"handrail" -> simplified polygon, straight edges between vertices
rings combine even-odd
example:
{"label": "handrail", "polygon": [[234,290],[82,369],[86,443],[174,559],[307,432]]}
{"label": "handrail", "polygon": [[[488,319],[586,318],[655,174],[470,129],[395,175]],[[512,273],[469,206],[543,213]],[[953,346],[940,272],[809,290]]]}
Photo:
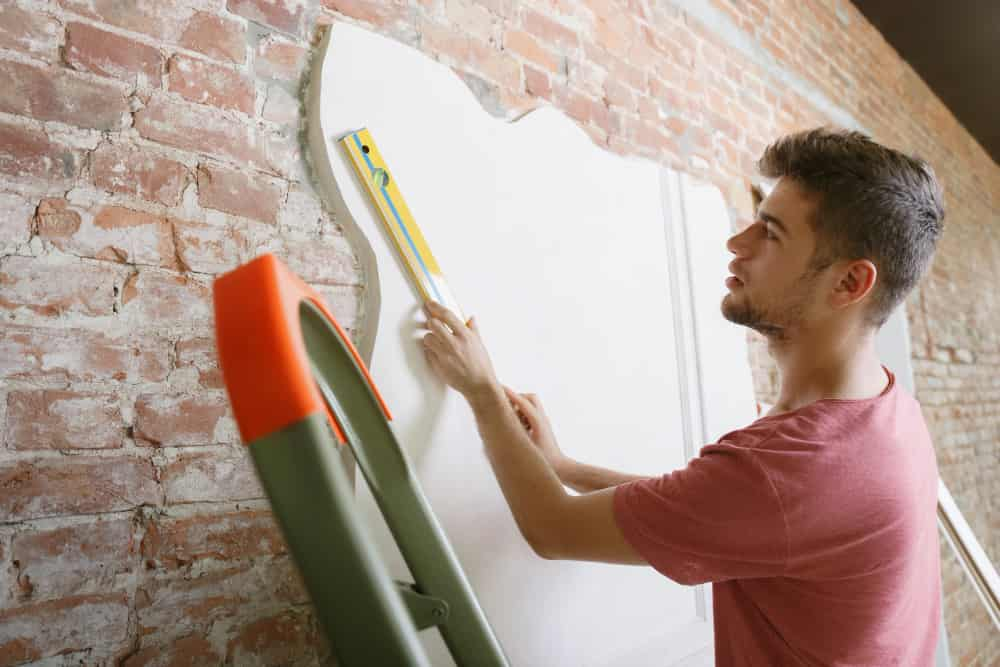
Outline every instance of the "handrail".
{"label": "handrail", "polygon": [[978,595],[985,606],[995,626],[1000,630],[1000,579],[995,568],[973,533],[944,482],[939,477],[938,502],[938,516],[939,524],[953,550],[957,556]]}

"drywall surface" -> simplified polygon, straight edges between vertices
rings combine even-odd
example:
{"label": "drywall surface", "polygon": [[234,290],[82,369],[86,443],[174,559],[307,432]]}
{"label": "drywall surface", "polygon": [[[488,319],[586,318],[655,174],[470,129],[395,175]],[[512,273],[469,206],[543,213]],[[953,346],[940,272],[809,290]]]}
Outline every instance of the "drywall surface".
{"label": "drywall surface", "polygon": [[[717,314],[725,268],[724,240],[729,227],[720,193],[645,161],[627,160],[598,149],[574,123],[555,110],[543,107],[510,124],[488,115],[455,73],[405,46],[346,24],[335,24],[325,38],[325,55],[315,69],[310,113],[312,153],[331,203],[348,215],[342,222],[368,241],[361,258],[376,290],[360,338],[371,343],[371,373],[394,415],[393,427],[491,622],[514,665],[665,665],[696,655],[710,664],[711,625],[705,588],[684,588],[645,568],[540,560],[521,539],[487,464],[471,414],[463,399],[436,380],[422,357],[419,300],[337,138],[364,126],[370,130],[465,313],[475,315],[501,380],[516,389],[540,394],[564,451],[578,459],[639,474],[658,475],[683,466],[706,440],[752,420],[753,395],[743,334]],[[395,575],[405,579],[406,570],[364,489],[358,501]],[[704,387],[712,384],[698,359],[713,355],[719,331],[729,348],[708,367],[728,382],[723,401],[714,393],[703,403]],[[451,664],[436,631],[422,633],[434,664]],[[684,229],[688,219],[698,221],[693,232]],[[690,249],[699,247],[693,272]]]}

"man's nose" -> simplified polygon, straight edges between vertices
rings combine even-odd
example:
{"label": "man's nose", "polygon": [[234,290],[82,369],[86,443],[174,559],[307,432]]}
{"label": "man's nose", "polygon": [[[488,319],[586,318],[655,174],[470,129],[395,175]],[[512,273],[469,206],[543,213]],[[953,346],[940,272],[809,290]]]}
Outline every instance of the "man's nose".
{"label": "man's nose", "polygon": [[744,255],[748,253],[748,240],[756,223],[752,223],[743,230],[732,236],[726,241],[726,246],[729,251],[735,255]]}

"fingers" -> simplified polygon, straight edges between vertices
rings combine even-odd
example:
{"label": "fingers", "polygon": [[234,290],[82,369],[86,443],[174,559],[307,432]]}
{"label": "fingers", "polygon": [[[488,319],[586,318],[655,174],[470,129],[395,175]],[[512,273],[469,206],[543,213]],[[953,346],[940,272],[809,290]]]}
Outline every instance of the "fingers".
{"label": "fingers", "polygon": [[531,419],[526,411],[525,406],[523,402],[518,395],[507,387],[503,387],[515,413],[524,429],[530,433],[533,431],[534,427]]}
{"label": "fingers", "polygon": [[[509,399],[523,409],[534,412],[536,408],[536,404],[531,401],[530,398],[535,395],[531,394],[522,394],[517,392],[505,385],[502,386]],[[537,402],[537,397],[535,399]]]}
{"label": "fingers", "polygon": [[442,340],[445,340],[452,335],[444,323],[439,320],[431,317],[427,322],[427,327],[431,332],[440,336]]}
{"label": "fingers", "polygon": [[425,346],[424,350],[425,352],[425,358],[434,373],[440,377],[441,370],[440,363],[437,352],[431,347]]}
{"label": "fingers", "polygon": [[456,336],[462,337],[466,327],[453,312],[436,302],[432,301],[425,301],[424,306],[425,311],[430,317],[443,321],[452,331]]}
{"label": "fingers", "polygon": [[424,335],[422,339],[423,346],[425,350],[437,352],[437,346],[441,344],[436,338],[435,334],[429,333]]}
{"label": "fingers", "polygon": [[532,404],[521,395],[504,385],[505,393],[519,415],[523,417],[522,422],[526,420],[528,422],[527,426],[533,429],[537,427],[537,413]]}
{"label": "fingers", "polygon": [[535,394],[531,393],[532,394],[525,394],[525,397],[530,404],[535,408],[539,414],[545,414],[545,410],[539,397]]}
{"label": "fingers", "polygon": [[520,397],[513,389],[506,385],[501,385],[504,391],[507,396],[511,401],[516,403]]}

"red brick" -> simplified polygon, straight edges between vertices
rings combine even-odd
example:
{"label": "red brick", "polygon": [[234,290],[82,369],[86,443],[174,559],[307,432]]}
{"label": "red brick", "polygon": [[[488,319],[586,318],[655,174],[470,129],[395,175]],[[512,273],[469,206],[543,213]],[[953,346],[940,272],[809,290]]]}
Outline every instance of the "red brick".
{"label": "red brick", "polygon": [[55,186],[68,186],[74,183],[80,172],[82,160],[78,150],[53,142],[42,132],[16,125],[0,122],[0,172],[11,177],[49,182]]}
{"label": "red brick", "polygon": [[180,203],[181,193],[187,181],[187,169],[183,164],[151,152],[148,148],[125,144],[103,143],[93,153],[91,159],[91,169],[94,185],[101,189],[121,194],[126,194],[150,201],[158,202],[168,206],[175,206]]}
{"label": "red brick", "polygon": [[243,500],[263,497],[264,493],[258,482],[249,453],[243,447],[209,452],[185,453],[166,465],[161,474],[161,479],[168,504],[196,502]]}
{"label": "red brick", "polygon": [[420,27],[422,38],[422,47],[436,54],[446,56],[458,67],[480,73],[503,88],[520,88],[520,64],[511,54],[500,51],[494,46],[480,39],[456,33],[453,28],[424,20]]}
{"label": "red brick", "polygon": [[477,4],[481,5],[487,9],[493,14],[503,18],[512,19],[516,16],[520,3],[515,0],[478,0]]}
{"label": "red brick", "polygon": [[68,11],[117,27],[151,36],[164,41],[175,42],[194,11],[186,4],[171,2],[144,2],[133,0],[59,0],[59,4]]}
{"label": "red brick", "polygon": [[7,447],[18,450],[49,449],[104,449],[121,447],[124,436],[124,425],[116,395],[52,390],[28,390],[24,391],[11,391],[7,396],[7,416],[4,440]]}
{"label": "red brick", "polygon": [[155,48],[118,35],[98,29],[86,24],[70,23],[67,28],[66,44],[64,54],[67,63],[76,69],[133,82],[141,86],[160,87],[165,57]]}
{"label": "red brick", "polygon": [[665,113],[663,108],[658,101],[647,96],[643,95],[638,98],[638,114],[641,119],[654,124],[658,123]]}
{"label": "red brick", "polygon": [[406,16],[406,8],[402,3],[392,2],[386,2],[382,0],[321,0],[321,5],[325,8],[358,20],[381,27],[403,20]]}
{"label": "red brick", "polygon": [[31,117],[35,119],[57,121],[81,127],[103,130],[121,129],[129,111],[122,84],[107,82],[97,82],[60,68],[42,68],[10,61],[0,61],[0,111]]}
{"label": "red brick", "polygon": [[191,101],[212,106],[237,110],[249,115],[253,113],[254,107],[255,91],[252,81],[234,69],[191,58],[177,54],[169,60],[169,90]]}
{"label": "red brick", "polygon": [[223,663],[223,656],[219,655],[209,641],[199,633],[173,640],[167,646],[150,646],[127,656],[122,663],[122,667],[176,667],[200,665],[217,665]]}
{"label": "red brick", "polygon": [[573,58],[567,60],[567,81],[569,85],[582,93],[592,97],[604,97],[604,85],[608,77],[607,71],[602,67],[593,64],[588,61]]}
{"label": "red brick", "polygon": [[159,328],[172,326],[199,327],[208,330],[211,325],[211,295],[207,281],[188,275],[181,275],[157,269],[144,268],[128,277],[123,287],[121,315],[129,318],[145,327]]}
{"label": "red brick", "polygon": [[39,316],[54,318],[77,313],[90,316],[112,316],[116,298],[116,285],[125,275],[115,267],[102,263],[57,256],[40,258],[15,256],[0,259],[0,310],[15,311],[25,309]]}
{"label": "red brick", "polygon": [[173,101],[159,96],[154,96],[147,106],[135,114],[135,127],[144,138],[197,153],[207,153],[247,166],[267,169],[268,163],[261,138],[253,125],[233,120],[211,109]]}
{"label": "red brick", "polygon": [[219,367],[216,343],[213,338],[203,337],[195,337],[179,340],[176,345],[176,367],[180,369],[191,367],[197,370],[199,386],[208,389],[221,389],[225,387],[221,371]]}
{"label": "red brick", "polygon": [[185,570],[168,571],[145,583],[136,593],[136,614],[143,647],[172,644],[177,638],[191,636],[209,636],[209,628],[225,634],[278,609],[306,602],[308,598],[296,568],[289,557],[278,556],[262,560],[257,566],[244,562],[222,570],[214,569],[193,577],[186,576]]}
{"label": "red brick", "polygon": [[355,285],[359,283],[360,267],[350,247],[342,237],[333,237],[319,242],[313,241],[302,241],[278,238],[273,232],[264,234],[250,225],[236,232],[250,259],[265,252],[272,252],[288,265],[290,269],[307,282],[313,284],[344,285]]}
{"label": "red brick", "polygon": [[36,203],[13,193],[0,192],[0,254],[11,254],[17,246],[27,242],[30,237]]}
{"label": "red brick", "polygon": [[0,7],[0,48],[10,49],[24,52],[51,62],[57,59],[59,46],[62,34],[61,27],[56,19],[39,11],[27,11],[17,6],[12,2],[5,2]]}
{"label": "red brick", "polygon": [[655,71],[663,59],[661,54],[641,41],[635,41],[629,48],[627,52],[626,59],[632,66],[638,69],[649,72]]}
{"label": "red brick", "polygon": [[648,85],[648,78],[646,73],[623,60],[615,58],[608,58],[607,60],[609,67],[609,78],[614,78],[626,84],[638,92],[646,92]]}
{"label": "red brick", "polygon": [[478,40],[492,44],[499,43],[500,34],[502,30],[501,23],[489,9],[477,0],[447,0],[445,4],[447,22],[453,26],[460,27],[462,32]]}
{"label": "red brick", "polygon": [[605,82],[604,87],[604,95],[609,104],[633,112],[637,110],[635,96],[630,88],[609,77]]}
{"label": "red brick", "polygon": [[642,41],[646,46],[660,54],[661,59],[670,60],[679,65],[691,67],[694,63],[694,56],[697,52],[697,42],[688,30],[680,26],[674,26],[654,27],[646,25],[641,26]]}
{"label": "red brick", "polygon": [[547,99],[551,99],[552,95],[552,88],[548,74],[540,71],[529,65],[524,65],[524,69],[525,87],[527,92],[532,95]]}
{"label": "red brick", "polygon": [[257,48],[255,60],[255,70],[258,76],[269,78],[292,81],[297,81],[302,75],[307,62],[308,50],[304,47],[296,43],[290,42],[277,36],[272,35],[260,40]]}
{"label": "red brick", "polygon": [[294,35],[298,35],[301,29],[304,5],[301,0],[228,0],[227,7],[229,11],[257,23]]}
{"label": "red brick", "polygon": [[[237,614],[241,604],[248,602],[250,595],[246,585],[253,571],[250,565],[242,564],[222,570],[212,570],[194,578],[185,577],[182,573],[176,573],[146,582],[136,593],[136,613],[139,633],[144,644],[154,645],[172,643],[179,638],[199,635],[205,636],[210,627]],[[150,664],[138,660],[135,664]]]}
{"label": "red brick", "polygon": [[182,46],[218,60],[225,60],[242,65],[246,60],[246,28],[242,23],[213,14],[196,10],[186,25],[178,43]]}
{"label": "red brick", "polygon": [[239,216],[254,219],[271,224],[276,224],[278,211],[283,199],[282,189],[268,180],[261,177],[209,165],[200,165],[198,171],[198,193],[199,203],[204,207],[223,211]]}
{"label": "red brick", "polygon": [[0,664],[12,665],[67,653],[87,650],[87,659],[94,662],[108,660],[128,645],[128,623],[129,609],[124,593],[88,595],[27,605],[0,611]]}
{"label": "red brick", "polygon": [[631,124],[631,132],[635,142],[638,147],[651,150],[655,153],[662,151],[670,153],[678,153],[678,147],[674,140],[662,130],[659,124],[643,120]]}
{"label": "red brick", "polygon": [[671,113],[685,113],[692,105],[684,91],[680,88],[669,83],[664,82],[658,78],[650,76],[649,83],[650,96],[665,110]]}
{"label": "red brick", "polygon": [[176,569],[203,559],[227,561],[286,554],[287,547],[278,525],[270,512],[258,511],[245,511],[229,514],[180,518],[158,518],[147,526],[141,545],[141,553],[148,566],[154,565],[168,569]]}
{"label": "red brick", "polygon": [[82,221],[78,212],[70,208],[67,202],[62,199],[44,199],[39,202],[36,216],[39,230],[39,237],[50,240],[66,238],[76,233],[80,228]]}
{"label": "red brick", "polygon": [[169,222],[161,216],[116,206],[77,205],[55,198],[42,200],[37,211],[37,231],[39,236],[65,252],[85,257],[123,263],[153,264],[169,268],[177,267],[172,231]]}
{"label": "red brick", "polygon": [[762,46],[770,52],[777,62],[777,65],[786,67],[792,64],[794,61],[792,57],[784,46],[769,35],[764,34],[759,41]]}
{"label": "red brick", "polygon": [[124,380],[134,382],[157,382],[165,379],[169,368],[169,354],[166,342],[148,335],[135,342],[124,339],[113,339],[91,331],[67,329],[50,329],[9,324],[3,324],[0,328],[0,377],[9,378],[51,379],[64,381],[87,382],[98,380]]}
{"label": "red brick", "polygon": [[596,44],[614,54],[621,56],[625,54],[632,43],[639,38],[638,24],[634,17],[617,9],[605,14],[597,15],[594,27],[594,40]]}
{"label": "red brick", "polygon": [[683,91],[688,98],[696,99],[700,103],[709,83],[713,77],[695,67],[693,68],[682,66],[667,62],[662,62],[655,73],[650,73],[649,78],[659,77],[668,87],[672,86]]}
{"label": "red brick", "polygon": [[592,123],[598,127],[605,133],[611,133],[614,128],[612,123],[611,114],[603,102],[578,93],[571,89],[560,89],[556,95],[560,107],[571,117],[583,124]]}
{"label": "red brick", "polygon": [[575,50],[579,47],[579,39],[576,32],[534,10],[526,10],[523,17],[523,26],[525,30],[542,42],[553,46],[557,50],[562,53]]}
{"label": "red brick", "polygon": [[627,139],[621,136],[611,135],[608,139],[607,147],[611,153],[623,156],[631,156],[637,154],[638,152],[633,144]]}
{"label": "red brick", "polygon": [[4,494],[0,496],[0,515],[11,521],[56,516],[87,514],[125,510],[144,504],[158,504],[160,492],[152,465],[148,460],[121,455],[120,456],[51,458],[10,463],[0,466],[0,488],[4,488]]}
{"label": "red brick", "polygon": [[552,73],[560,73],[562,68],[560,59],[538,44],[537,40],[530,34],[520,29],[507,30],[504,36],[504,49],[533,63]]}
{"label": "red brick", "polygon": [[312,661],[315,648],[320,642],[310,615],[298,610],[289,610],[277,615],[258,620],[245,626],[238,635],[229,642],[227,660],[235,664],[261,663],[266,664],[298,664]]}
{"label": "red brick", "polygon": [[239,264],[241,248],[232,231],[227,227],[177,220],[172,220],[177,260],[181,269],[200,272],[217,274],[231,270]]}
{"label": "red brick", "polygon": [[18,586],[22,599],[42,599],[121,589],[126,586],[125,576],[134,570],[138,559],[138,545],[133,543],[131,518],[112,518],[58,528],[20,532],[12,539],[11,556],[17,575]]}
{"label": "red brick", "polygon": [[227,397],[224,392],[202,393],[192,396],[164,394],[160,393],[139,395],[136,400],[134,434],[137,444],[161,446],[193,446],[220,443],[235,443],[239,440],[231,414]]}
{"label": "red brick", "polygon": [[495,47],[470,38],[468,66],[484,75],[490,80],[495,82],[503,89],[512,89],[519,88],[521,83],[520,78],[521,64],[509,54],[499,51]]}

